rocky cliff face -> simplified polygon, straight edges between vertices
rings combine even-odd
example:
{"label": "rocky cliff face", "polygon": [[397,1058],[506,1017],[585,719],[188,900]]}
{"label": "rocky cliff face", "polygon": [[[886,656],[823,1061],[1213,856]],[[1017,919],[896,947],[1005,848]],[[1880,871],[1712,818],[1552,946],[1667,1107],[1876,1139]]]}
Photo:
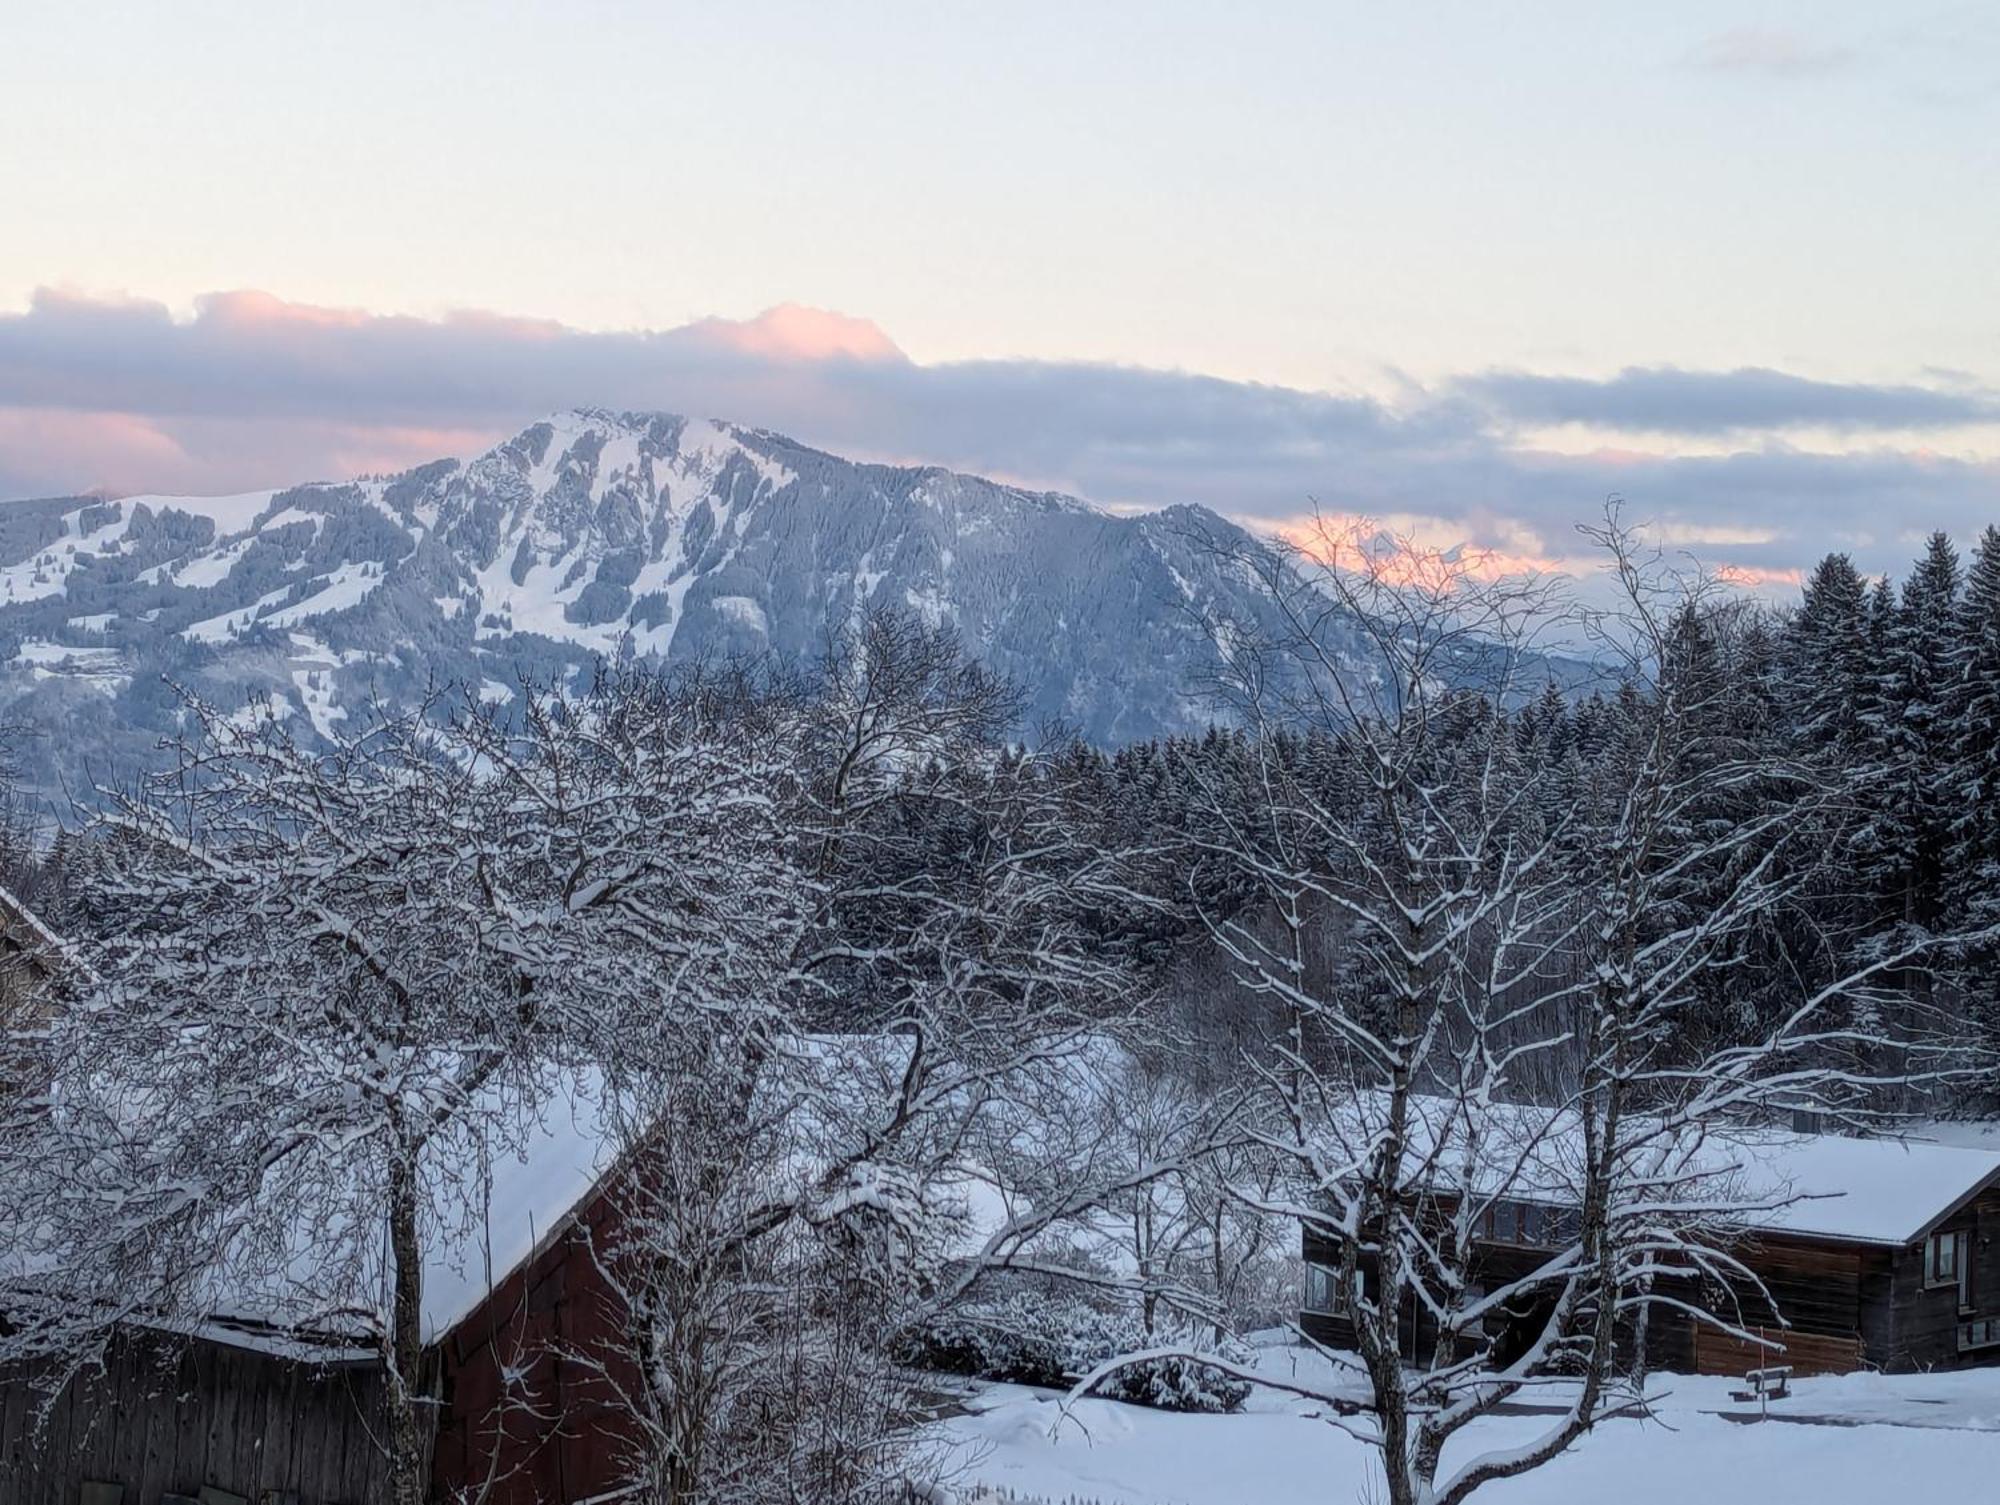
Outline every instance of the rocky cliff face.
{"label": "rocky cliff face", "polygon": [[1076,500],[935,469],[856,464],[766,432],[666,415],[573,411],[537,424],[468,463],[445,459],[403,474],[226,498],[60,499],[0,504],[0,693],[9,720],[36,733],[23,751],[38,783],[143,762],[174,714],[169,679],[225,703],[271,696],[304,734],[328,735],[368,696],[411,697],[433,684],[469,683],[504,701],[520,684],[584,672],[598,657],[673,660],[767,652],[802,662],[822,652],[829,630],[870,606],[894,606],[952,626],[970,651],[1027,688],[1030,719],[1061,718],[1105,744],[1196,727],[1211,714],[1199,688],[1217,666],[1204,615],[1258,621],[1270,605],[1232,554],[1253,543],[1239,528],[1200,508],[1116,517]]}

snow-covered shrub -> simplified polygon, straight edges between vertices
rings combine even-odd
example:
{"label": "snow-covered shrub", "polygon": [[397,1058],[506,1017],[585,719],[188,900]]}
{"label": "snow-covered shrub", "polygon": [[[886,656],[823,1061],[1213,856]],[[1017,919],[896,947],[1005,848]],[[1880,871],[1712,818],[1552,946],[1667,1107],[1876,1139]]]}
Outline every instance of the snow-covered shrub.
{"label": "snow-covered shrub", "polygon": [[1251,1385],[1212,1366],[1177,1358],[1154,1358],[1120,1369],[1097,1388],[1097,1393],[1107,1398],[1173,1411],[1215,1413],[1238,1411],[1250,1392]]}
{"label": "snow-covered shrub", "polygon": [[1099,1308],[1073,1295],[1050,1294],[1022,1289],[987,1300],[963,1303],[931,1321],[916,1339],[912,1358],[926,1367],[991,1379],[1055,1387],[1066,1386],[1113,1354],[1141,1347],[1138,1324],[1124,1314]]}
{"label": "snow-covered shrub", "polygon": [[[910,1358],[926,1367],[988,1379],[1065,1388],[1117,1355],[1164,1346],[1171,1339],[1145,1333],[1134,1314],[1097,1306],[1072,1294],[1017,1290],[1006,1295],[963,1305],[929,1323],[913,1343]],[[1096,1388],[1106,1398],[1171,1410],[1217,1412],[1237,1410],[1250,1387],[1210,1366],[1175,1358],[1155,1358],[1119,1369]]]}

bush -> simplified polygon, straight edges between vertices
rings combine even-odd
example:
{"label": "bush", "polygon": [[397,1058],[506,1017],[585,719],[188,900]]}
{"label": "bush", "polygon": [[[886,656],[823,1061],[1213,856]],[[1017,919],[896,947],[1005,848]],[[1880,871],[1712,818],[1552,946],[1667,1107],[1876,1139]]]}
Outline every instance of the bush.
{"label": "bush", "polygon": [[[918,1336],[909,1358],[924,1367],[995,1380],[1059,1388],[1070,1385],[1117,1354],[1163,1345],[1172,1339],[1156,1334],[1148,1338],[1133,1315],[1101,1308],[1071,1295],[1045,1295],[1023,1290],[985,1301],[967,1303],[937,1319]],[[1178,1411],[1223,1412],[1239,1409],[1250,1386],[1208,1365],[1170,1358],[1150,1360],[1119,1369],[1097,1388],[1108,1399]]]}
{"label": "bush", "polygon": [[1172,1411],[1218,1413],[1238,1411],[1250,1392],[1250,1384],[1213,1367],[1177,1358],[1152,1359],[1121,1369],[1100,1386],[1098,1392],[1108,1398]]}

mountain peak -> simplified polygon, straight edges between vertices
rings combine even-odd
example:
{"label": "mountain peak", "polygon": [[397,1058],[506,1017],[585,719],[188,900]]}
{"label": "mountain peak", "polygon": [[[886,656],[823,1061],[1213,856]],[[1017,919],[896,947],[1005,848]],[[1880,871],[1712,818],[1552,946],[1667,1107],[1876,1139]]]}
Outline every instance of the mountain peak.
{"label": "mountain peak", "polygon": [[1025,686],[1034,718],[1061,717],[1106,742],[1200,725],[1208,710],[1188,689],[1213,667],[1211,646],[1188,622],[1189,600],[1256,613],[1255,591],[1186,534],[1243,536],[1211,513],[1200,530],[1156,528],[1064,498],[941,469],[859,464],[757,429],[673,414],[582,407],[555,412],[464,464],[445,460],[401,474],[202,502],[168,497],[13,504],[0,527],[0,714],[76,730],[39,773],[76,780],[84,759],[144,763],[174,715],[163,677],[227,704],[259,697],[306,735],[331,735],[369,698],[417,697],[431,684],[466,683],[499,704],[520,687],[587,673],[596,658],[763,655],[802,664],[822,653],[828,629],[885,606],[955,629],[971,652]]}

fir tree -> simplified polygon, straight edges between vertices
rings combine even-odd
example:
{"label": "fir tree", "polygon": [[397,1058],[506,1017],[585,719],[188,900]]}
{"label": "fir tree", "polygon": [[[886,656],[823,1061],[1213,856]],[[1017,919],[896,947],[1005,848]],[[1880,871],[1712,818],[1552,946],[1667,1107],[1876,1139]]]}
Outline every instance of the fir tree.
{"label": "fir tree", "polygon": [[1960,673],[1951,707],[1952,771],[1948,902],[1957,918],[1978,927],[2000,923],[2000,528],[1988,526],[1977,546],[1958,614]]}
{"label": "fir tree", "polygon": [[1846,554],[1828,554],[1817,566],[1805,588],[1801,605],[1787,626],[1783,651],[1784,685],[1794,724],[1809,745],[1851,748],[1860,740],[1865,713],[1871,696],[1870,617],[1867,583]]}
{"label": "fir tree", "polygon": [[1909,925],[1934,929],[1943,915],[1945,860],[1951,822],[1953,754],[1952,711],[1962,660],[1958,632],[1960,561],[1947,535],[1934,532],[1904,591],[1888,635],[1883,682],[1882,744],[1885,755],[1885,812],[1901,896],[1900,918]]}

